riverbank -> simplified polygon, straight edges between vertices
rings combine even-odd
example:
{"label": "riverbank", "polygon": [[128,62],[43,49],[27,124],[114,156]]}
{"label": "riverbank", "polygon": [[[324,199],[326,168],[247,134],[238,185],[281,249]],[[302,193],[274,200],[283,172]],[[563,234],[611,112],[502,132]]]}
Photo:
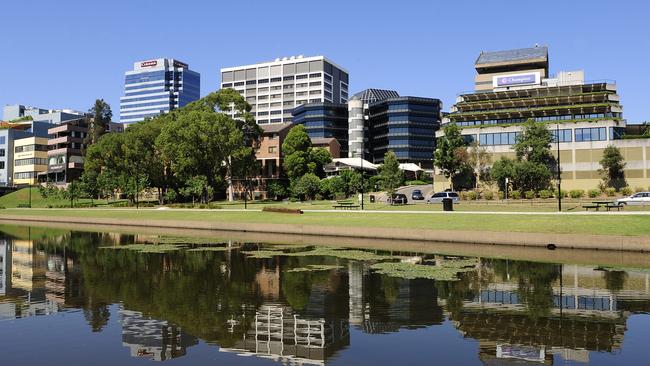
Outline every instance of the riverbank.
{"label": "riverbank", "polygon": [[501,245],[543,247],[552,244],[559,248],[588,249],[650,252],[650,217],[646,215],[595,214],[591,215],[549,214],[528,215],[515,213],[507,214],[450,213],[442,214],[333,212],[307,212],[301,215],[263,212],[256,211],[121,209],[8,209],[0,211],[0,222],[9,223],[21,222],[100,225],[139,228],[183,229],[270,234],[287,234],[351,238]]}

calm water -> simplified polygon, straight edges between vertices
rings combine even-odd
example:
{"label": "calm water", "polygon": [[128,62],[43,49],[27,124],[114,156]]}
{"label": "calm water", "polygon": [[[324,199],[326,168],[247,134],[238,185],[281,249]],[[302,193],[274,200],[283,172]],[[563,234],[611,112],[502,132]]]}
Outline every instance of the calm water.
{"label": "calm water", "polygon": [[[156,237],[0,226],[0,365],[140,365],[158,361],[181,365],[395,365],[482,365],[650,364],[650,269],[607,268],[479,258],[453,281],[399,278],[379,274],[369,267],[376,261],[360,261],[327,256],[279,256],[257,259],[241,252],[268,248],[260,243],[215,243],[230,249],[221,251],[187,251],[203,244],[193,243],[182,250],[160,253],[107,249],[101,247],[151,241]],[[409,253],[391,253],[399,255],[396,261],[440,265],[459,259],[447,256]],[[281,249],[294,253],[314,248]],[[315,271],[313,265],[329,265]]]}

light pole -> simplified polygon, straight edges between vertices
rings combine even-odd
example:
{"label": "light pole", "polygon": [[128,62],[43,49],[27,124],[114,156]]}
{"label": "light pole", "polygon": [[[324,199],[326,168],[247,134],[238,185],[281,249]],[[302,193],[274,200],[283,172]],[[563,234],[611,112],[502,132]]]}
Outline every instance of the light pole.
{"label": "light pole", "polygon": [[557,182],[558,194],[558,212],[562,211],[561,203],[562,199],[561,184],[561,177],[560,160],[561,162],[560,153],[560,142],[559,127],[559,123],[557,123],[556,126],[556,131],[557,153],[557,176],[558,184]]}
{"label": "light pole", "polygon": [[30,181],[29,188],[28,187],[29,191],[29,207],[31,210],[32,206],[32,185]]}
{"label": "light pole", "polygon": [[364,210],[364,186],[363,173],[364,175],[363,164],[364,159],[363,152],[363,146],[359,151],[360,155],[361,163],[360,161],[361,173],[361,210]]}

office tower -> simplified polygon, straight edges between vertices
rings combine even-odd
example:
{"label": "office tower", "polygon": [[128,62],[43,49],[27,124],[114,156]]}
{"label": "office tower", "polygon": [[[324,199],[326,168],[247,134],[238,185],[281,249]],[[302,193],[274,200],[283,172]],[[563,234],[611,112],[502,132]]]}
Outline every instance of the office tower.
{"label": "office tower", "polygon": [[349,78],[347,71],[325,57],[321,56],[310,57],[294,56],[275,59],[275,61],[249,65],[225,68],[221,68],[221,88],[231,88],[239,92],[253,108],[252,112],[258,124],[292,122],[292,110],[301,104],[325,102],[334,103],[347,103]]}
{"label": "office tower", "polygon": [[176,109],[200,98],[200,74],[189,69],[187,64],[174,59],[161,58],[135,62],[133,70],[125,72],[125,96],[120,98],[120,122],[130,124]]}

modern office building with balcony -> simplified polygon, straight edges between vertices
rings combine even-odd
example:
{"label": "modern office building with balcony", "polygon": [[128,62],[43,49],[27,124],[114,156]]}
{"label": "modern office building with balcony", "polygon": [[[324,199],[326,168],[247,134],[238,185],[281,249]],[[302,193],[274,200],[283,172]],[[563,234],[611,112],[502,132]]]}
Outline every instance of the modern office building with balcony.
{"label": "modern office building with balcony", "polygon": [[258,124],[281,123],[292,122],[292,110],[299,105],[310,103],[346,103],[348,98],[349,75],[347,71],[324,56],[304,57],[302,55],[275,59],[274,61],[250,65],[231,67],[221,69],[221,88],[231,88],[239,92],[253,108],[252,112]]}
{"label": "modern office building with balcony", "polygon": [[293,109],[292,115],[294,124],[303,124],[312,142],[317,141],[322,142],[323,139],[335,138],[341,146],[340,154],[347,157],[348,151],[348,108],[346,104],[325,102],[320,102],[316,103],[311,103],[303,104]]}
{"label": "modern office building with balcony", "polygon": [[37,177],[39,173],[47,172],[48,164],[48,141],[47,137],[37,137],[33,136],[14,140],[13,169],[13,182],[14,186],[33,185],[37,183]]}
{"label": "modern office building with balcony", "polygon": [[439,99],[405,96],[385,99],[369,104],[368,119],[369,133],[371,141],[371,150],[372,162],[376,164],[383,164],[384,156],[388,151],[393,151],[400,163],[413,163],[424,169],[433,169],[433,154],[435,146],[435,133],[440,125],[442,103]]}
{"label": "modern office building with balcony", "polygon": [[39,181],[65,185],[70,182],[79,178],[83,172],[83,166],[84,158],[83,154],[84,142],[88,132],[88,124],[86,119],[76,119],[53,127],[48,130],[49,137],[48,142],[48,166],[46,172],[39,174]]}
{"label": "modern office building with balcony", "polygon": [[178,60],[165,58],[155,59],[135,62],[133,70],[125,72],[125,95],[120,98],[120,122],[127,124],[133,123],[176,109],[200,98],[200,74],[189,69],[187,64]]}
{"label": "modern office building with balcony", "polygon": [[[454,123],[462,128],[462,133],[467,142],[476,141],[491,154],[493,162],[503,156],[514,158],[513,144],[523,129],[522,124],[530,119],[545,124],[559,142],[562,185],[563,189],[595,189],[601,180],[598,171],[604,148],[610,145],[618,146],[627,161],[626,178],[630,186],[649,186],[647,161],[650,150],[649,139],[622,139],[630,130],[622,116],[623,111],[615,82],[609,80],[585,81],[584,71],[561,71],[549,78],[548,50],[545,46],[507,51],[482,52],[476,62],[475,91],[459,93],[450,113],[443,118],[443,124]],[[440,190],[451,187],[449,181],[441,175],[435,175],[436,189]],[[437,137],[445,136],[442,130],[437,133]]]}
{"label": "modern office building with balcony", "polygon": [[371,151],[368,121],[369,116],[368,113],[370,104],[390,98],[395,98],[399,97],[398,91],[379,89],[366,89],[353,95],[347,103],[348,111],[348,157],[353,158],[363,156],[364,160],[372,159],[370,152]]}

